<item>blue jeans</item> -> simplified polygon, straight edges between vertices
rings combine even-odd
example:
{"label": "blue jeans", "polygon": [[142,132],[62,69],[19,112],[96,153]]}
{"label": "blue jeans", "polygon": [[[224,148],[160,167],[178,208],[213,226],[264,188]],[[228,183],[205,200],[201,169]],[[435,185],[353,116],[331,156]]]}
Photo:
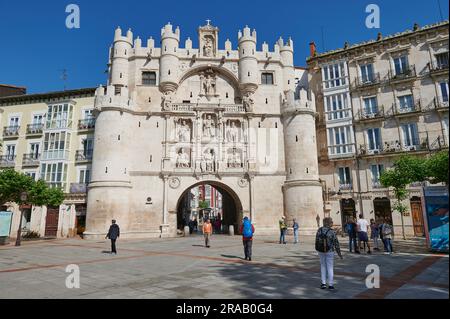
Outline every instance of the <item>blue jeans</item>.
{"label": "blue jeans", "polygon": [[294,243],[298,243],[298,233],[299,233],[298,229],[294,229]]}
{"label": "blue jeans", "polygon": [[285,236],[286,230],[284,229],[282,230],[280,230],[280,243],[286,243]]}
{"label": "blue jeans", "polygon": [[387,252],[388,252],[392,253],[393,251],[392,242],[391,244],[391,239],[387,238],[389,239],[383,239],[383,241],[385,245]]}

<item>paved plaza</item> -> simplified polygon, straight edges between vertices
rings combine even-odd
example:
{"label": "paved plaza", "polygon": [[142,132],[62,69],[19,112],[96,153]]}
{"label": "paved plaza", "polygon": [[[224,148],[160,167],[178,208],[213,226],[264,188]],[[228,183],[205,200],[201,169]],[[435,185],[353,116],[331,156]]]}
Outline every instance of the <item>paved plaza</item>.
{"label": "paved plaza", "polygon": [[[118,240],[118,255],[109,255],[109,242],[105,240],[90,241],[78,239],[26,242],[17,248],[12,245],[0,247],[0,298],[115,298],[125,299],[130,298],[170,299],[177,298],[197,299],[270,298],[296,299],[301,298],[449,298],[448,274],[449,270],[449,255],[437,255],[428,253],[422,241],[395,242],[396,253],[391,256],[382,253],[356,255],[347,253],[346,240],[340,239],[345,260],[337,260],[335,269],[336,291],[320,290],[320,274],[317,254],[314,250],[312,237],[301,238],[301,244],[279,245],[275,237],[255,237],[252,262],[244,261],[240,236],[213,235],[211,249],[204,248],[201,235],[185,238],[134,240]],[[375,264],[380,267],[381,279],[379,289],[367,289],[366,284],[366,265]],[[66,266],[76,264],[80,269],[80,289],[66,289]]]}

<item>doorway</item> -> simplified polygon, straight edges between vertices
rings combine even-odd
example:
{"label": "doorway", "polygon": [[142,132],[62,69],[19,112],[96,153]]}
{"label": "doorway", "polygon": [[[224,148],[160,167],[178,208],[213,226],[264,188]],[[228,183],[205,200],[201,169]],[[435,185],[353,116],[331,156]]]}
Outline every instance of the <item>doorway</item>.
{"label": "doorway", "polygon": [[59,208],[57,207],[47,207],[46,222],[45,233],[45,237],[57,237],[58,224],[59,218]]}
{"label": "doorway", "polygon": [[393,220],[392,219],[392,214],[391,203],[389,199],[384,197],[385,198],[375,198],[373,202],[375,215],[376,220],[380,220],[383,219],[390,223],[392,225]]}
{"label": "doorway", "polygon": [[350,218],[353,218],[356,222],[356,205],[354,200],[350,198],[351,199],[342,199],[340,202],[341,210],[342,222],[342,226],[344,226],[348,222]]}
{"label": "doorway", "polygon": [[412,197],[410,201],[413,224],[415,236],[419,237],[423,237],[425,236],[423,215],[421,198],[414,196],[416,197]]}

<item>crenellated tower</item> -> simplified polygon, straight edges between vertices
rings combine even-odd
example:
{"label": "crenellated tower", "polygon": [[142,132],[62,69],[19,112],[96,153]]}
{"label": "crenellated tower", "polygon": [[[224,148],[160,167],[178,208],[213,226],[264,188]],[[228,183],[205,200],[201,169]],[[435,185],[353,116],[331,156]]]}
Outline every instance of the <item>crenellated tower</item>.
{"label": "crenellated tower", "polygon": [[161,46],[160,69],[160,88],[161,92],[173,92],[177,89],[178,85],[179,73],[179,56],[177,52],[179,48],[180,36],[180,31],[178,26],[174,33],[172,26],[169,22],[161,31]]}
{"label": "crenellated tower", "polygon": [[258,79],[259,72],[258,71],[258,63],[257,59],[256,52],[257,39],[256,30],[251,31],[247,25],[243,30],[243,32],[239,31],[238,35],[239,65],[239,80],[241,89],[244,94],[248,92],[253,94],[256,90],[259,82]]}
{"label": "crenellated tower", "polygon": [[282,119],[284,126],[285,159],[287,176],[283,188],[285,208],[285,214],[290,222],[295,217],[300,226],[300,232],[304,234],[313,234],[317,230],[316,215],[322,216],[323,209],[322,188],[319,178],[319,172],[318,168],[316,138],[315,120],[316,112],[314,98],[312,91],[309,95],[306,90],[300,90],[299,100],[295,100],[295,96],[294,91],[288,90],[285,94],[285,98],[282,107]]}

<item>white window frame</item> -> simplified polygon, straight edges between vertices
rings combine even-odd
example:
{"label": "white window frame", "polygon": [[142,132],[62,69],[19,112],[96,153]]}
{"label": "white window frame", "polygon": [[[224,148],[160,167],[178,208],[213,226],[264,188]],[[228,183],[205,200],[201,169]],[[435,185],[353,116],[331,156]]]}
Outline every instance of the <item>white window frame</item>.
{"label": "white window frame", "polygon": [[[375,128],[368,128],[366,131],[366,135],[367,147],[368,151],[380,151],[380,150],[382,146],[381,129],[377,127]],[[376,131],[378,131],[378,142],[376,139]],[[372,143],[374,147],[370,147]]]}

